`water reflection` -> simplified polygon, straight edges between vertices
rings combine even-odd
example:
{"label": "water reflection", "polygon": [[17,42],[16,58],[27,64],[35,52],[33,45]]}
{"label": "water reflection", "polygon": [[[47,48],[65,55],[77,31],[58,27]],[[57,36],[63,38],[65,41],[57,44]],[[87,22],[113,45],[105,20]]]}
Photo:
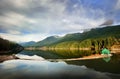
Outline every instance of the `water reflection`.
{"label": "water reflection", "polygon": [[78,50],[54,50],[53,52],[58,54],[59,55],[60,55],[65,58],[79,58],[83,56],[87,56],[92,54],[93,53],[89,50],[83,50],[85,51],[80,50],[82,51]]}
{"label": "water reflection", "polygon": [[[104,62],[102,58],[100,59],[85,60],[67,61],[60,61],[52,62],[45,60],[48,59],[54,59],[59,58],[59,59],[63,58],[76,57],[78,57],[82,55],[80,54],[87,55],[88,52],[82,51],[84,52],[78,51],[43,51],[23,51],[17,55],[21,55],[21,56],[26,58],[26,56],[29,58],[35,58],[40,59],[40,60],[12,60],[6,61],[2,63],[0,63],[0,79],[35,79],[55,79],[116,79],[120,78],[120,74],[119,70],[120,64],[120,55],[114,55],[110,58],[104,58],[105,61]],[[41,58],[45,58],[43,62],[42,60],[41,62]],[[73,55],[75,56],[72,56]]]}
{"label": "water reflection", "polygon": [[99,72],[88,68],[84,65],[80,66],[73,65],[69,65],[64,62],[55,62],[43,61],[21,60],[12,60],[8,61],[4,61],[6,62],[0,64],[0,79],[27,79],[25,78],[32,79],[40,79],[40,78],[44,79],[42,78],[49,79],[47,78],[52,79],[50,78],[55,79],[110,79],[110,77],[104,73]]}
{"label": "water reflection", "polygon": [[[105,72],[115,73],[120,74],[119,70],[120,64],[120,55],[114,55],[111,57],[103,58],[99,59],[85,60],[68,61],[66,61],[66,63],[76,65],[80,65],[78,66],[84,65],[88,67],[89,68],[96,69],[94,70]],[[76,57],[80,56],[80,54],[86,55],[84,54],[86,53],[90,53],[88,52],[83,51],[85,52],[75,51],[73,53],[73,50],[71,54],[71,52],[67,52],[66,50],[62,51],[64,50],[60,51],[57,51],[57,50],[55,51],[24,51],[19,54],[23,54],[30,55],[32,56],[37,55],[42,57],[46,59],[54,59],[56,60],[52,60],[52,62],[57,62],[57,61],[56,59],[61,59],[73,57],[73,56]],[[58,60],[60,61],[62,60]]]}
{"label": "water reflection", "polygon": [[[95,53],[99,51],[92,51],[88,50],[84,51],[76,50],[59,50],[49,51],[45,51],[39,50],[41,51],[23,51],[20,53],[16,55],[19,55],[20,58],[20,55],[28,55],[31,56],[29,58],[34,59],[33,57],[37,56],[39,58],[38,56],[42,57],[46,59],[61,59],[75,58],[80,58],[81,57],[90,55]],[[110,57],[106,57],[102,59],[106,62],[109,62],[111,58]],[[22,56],[22,58],[28,58],[27,56],[26,57]],[[53,60],[55,61],[57,60]]]}
{"label": "water reflection", "polygon": [[102,59],[106,62],[109,62],[111,59],[111,57],[105,57]]}
{"label": "water reflection", "polygon": [[84,60],[70,61],[66,61],[66,63],[76,65],[80,65],[78,66],[84,65],[89,68],[91,69],[95,69],[95,70],[103,72],[112,73],[119,74],[120,76],[119,66],[120,68],[120,60],[119,56],[114,56],[114,55],[111,57],[104,58],[98,59],[88,60]]}
{"label": "water reflection", "polygon": [[44,51],[40,50],[42,51],[23,51],[18,54],[22,54],[25,55],[34,56],[35,55],[40,56],[46,59],[51,59],[51,58],[55,59],[59,58],[57,59],[62,58],[64,58],[62,56],[52,51]]}
{"label": "water reflection", "polygon": [[[78,50],[59,50],[49,51],[45,51],[39,50],[41,51],[23,51],[19,54],[23,54],[31,56],[36,55],[41,56],[46,59],[60,59],[64,58],[62,59],[71,58],[79,58],[83,56],[87,56],[93,54],[93,52],[89,50],[82,51]],[[95,53],[95,52],[94,51],[94,53]]]}

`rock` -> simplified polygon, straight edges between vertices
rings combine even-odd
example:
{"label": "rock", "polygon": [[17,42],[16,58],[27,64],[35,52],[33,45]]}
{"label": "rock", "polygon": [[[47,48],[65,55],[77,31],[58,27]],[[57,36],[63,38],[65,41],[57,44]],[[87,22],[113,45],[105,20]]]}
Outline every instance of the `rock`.
{"label": "rock", "polygon": [[14,54],[12,55],[0,55],[0,62],[6,61],[7,60],[18,59],[20,58],[17,58]]}

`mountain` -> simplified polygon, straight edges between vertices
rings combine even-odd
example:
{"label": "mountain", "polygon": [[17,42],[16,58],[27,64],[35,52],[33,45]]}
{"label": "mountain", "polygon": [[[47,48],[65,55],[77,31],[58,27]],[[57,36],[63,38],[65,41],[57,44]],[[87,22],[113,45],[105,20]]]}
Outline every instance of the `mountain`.
{"label": "mountain", "polygon": [[54,43],[60,40],[62,38],[58,36],[51,36],[46,38],[45,39],[34,44],[33,46],[46,46]]}
{"label": "mountain", "polygon": [[96,28],[92,29],[89,31],[84,32],[82,33],[78,33],[68,34],[63,37],[58,41],[55,43],[59,43],[69,41],[82,41],[88,39],[93,39],[100,38],[101,36],[101,38],[113,36],[118,37],[120,37],[120,25],[116,25],[118,26],[111,26],[100,28]]}
{"label": "mountain", "polygon": [[120,43],[120,25],[115,25],[117,26],[111,26],[96,28],[92,29],[88,31],[86,31],[82,33],[78,33],[66,34],[66,35],[62,37],[56,36],[52,36],[48,37],[45,39],[41,41],[37,42],[32,46],[34,47],[40,47],[45,46],[55,48],[76,48],[81,47],[79,48],[91,47],[89,48],[93,47],[97,49],[99,49],[103,47],[104,46],[110,47],[111,45]]}
{"label": "mountain", "polygon": [[24,47],[31,46],[37,42],[34,41],[28,41],[30,42],[25,42],[19,43],[20,45]]}
{"label": "mountain", "polygon": [[62,39],[55,43],[56,44],[49,45],[49,48],[55,48],[53,49],[58,48],[56,49],[60,48],[63,48],[64,46],[64,49],[77,48],[82,49],[86,48],[90,48],[90,49],[92,48],[98,50],[99,50],[104,47],[108,47],[109,49],[112,45],[116,44],[120,44],[120,25],[116,25],[118,26],[111,26],[100,28],[96,28],[92,29],[89,31],[83,33],[79,33],[69,34],[65,35]]}
{"label": "mountain", "polygon": [[77,41],[81,39],[81,37],[82,33],[74,33],[70,34],[66,34],[63,38],[62,36],[61,40],[57,41],[59,42],[70,41],[74,41],[72,40]]}

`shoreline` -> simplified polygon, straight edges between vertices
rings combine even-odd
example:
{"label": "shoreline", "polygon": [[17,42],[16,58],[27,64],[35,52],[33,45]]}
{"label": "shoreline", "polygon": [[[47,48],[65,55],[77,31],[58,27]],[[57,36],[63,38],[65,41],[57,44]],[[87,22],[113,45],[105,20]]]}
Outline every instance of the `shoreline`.
{"label": "shoreline", "polygon": [[[62,59],[47,59],[45,60],[52,61],[71,61],[78,60],[82,60],[95,59],[107,57],[113,56],[111,55],[106,55],[96,54],[92,54],[94,55],[84,56],[80,58],[76,58]],[[0,63],[5,61],[8,60],[17,59],[21,59],[17,57],[16,58],[15,54],[11,54],[13,55],[0,55]],[[30,58],[30,60],[31,60],[31,59]]]}
{"label": "shoreline", "polygon": [[19,59],[19,58],[14,55],[16,54],[11,54],[13,55],[0,55],[0,63],[6,61],[6,60]]}
{"label": "shoreline", "polygon": [[93,55],[85,56],[84,56],[80,58],[75,58],[63,59],[48,59],[46,60],[53,61],[68,61],[81,60],[89,60],[102,58],[108,57],[112,56],[112,54],[108,55],[94,54]]}

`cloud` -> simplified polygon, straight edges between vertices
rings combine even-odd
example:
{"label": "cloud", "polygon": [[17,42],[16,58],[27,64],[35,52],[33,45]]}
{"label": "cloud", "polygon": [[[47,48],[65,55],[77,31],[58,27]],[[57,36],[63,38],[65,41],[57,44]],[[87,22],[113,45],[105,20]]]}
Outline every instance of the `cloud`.
{"label": "cloud", "polygon": [[[39,41],[43,39],[48,36],[50,35],[44,34],[35,34],[37,33],[33,34],[35,33],[31,34],[27,34],[25,35],[19,34],[15,35],[17,34],[14,34],[10,33],[12,34],[4,33],[0,33],[0,37],[2,37],[6,39],[9,39],[10,41],[21,42],[25,42],[34,40],[35,41]],[[14,33],[15,33],[15,32],[14,31]]]}
{"label": "cloud", "polygon": [[102,24],[99,26],[103,26],[112,25],[113,24],[113,20],[108,20],[106,21]]}
{"label": "cloud", "polygon": [[120,0],[117,0],[117,2],[115,8],[115,9],[119,10],[117,9],[120,9]]}
{"label": "cloud", "polygon": [[8,30],[7,33],[15,35],[20,35],[21,33],[21,32],[14,30]]}
{"label": "cloud", "polygon": [[[95,2],[95,0],[91,1],[87,1],[78,0],[74,1],[70,0],[13,0],[1,0],[0,3],[0,33],[5,33],[4,37],[6,37],[5,35],[9,35],[13,36],[13,35],[17,37],[17,35],[22,35],[26,36],[27,34],[27,37],[23,39],[19,38],[22,40],[27,41],[29,40],[27,39],[32,40],[30,36],[32,35],[32,37],[36,38],[38,41],[37,34],[43,35],[42,38],[47,36],[43,36],[44,35],[56,35],[54,34],[62,35],[67,33],[76,32],[80,32],[84,30],[94,28],[106,21],[106,20],[111,19],[116,21],[116,17],[117,19],[117,22],[119,22],[119,18],[117,18],[118,14],[119,10],[118,9],[116,14],[115,12],[116,12],[113,7],[113,5],[117,4],[116,7],[117,9],[119,3],[119,0],[114,1],[112,0],[104,2],[104,0],[100,2]],[[114,14],[115,15],[108,13],[111,11],[115,11]],[[20,40],[18,39],[14,40],[15,41]],[[12,40],[12,38],[9,39]],[[116,3],[117,1],[118,3]],[[22,36],[18,36],[20,37]],[[35,40],[34,38],[33,40]]]}

